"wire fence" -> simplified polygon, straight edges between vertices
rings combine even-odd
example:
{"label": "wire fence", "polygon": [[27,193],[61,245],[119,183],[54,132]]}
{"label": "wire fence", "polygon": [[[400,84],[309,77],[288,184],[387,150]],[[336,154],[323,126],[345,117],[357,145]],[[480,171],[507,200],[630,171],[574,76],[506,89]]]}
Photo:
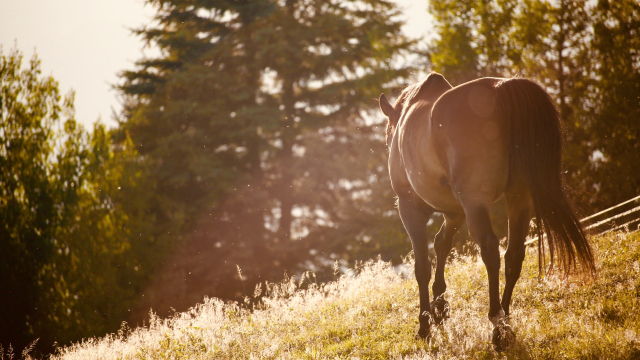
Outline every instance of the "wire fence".
{"label": "wire fence", "polygon": [[[580,220],[580,222],[592,223],[584,228],[594,235],[601,235],[609,232],[622,230],[626,232],[640,231],[640,195],[633,198]],[[538,236],[525,242],[526,245],[532,244],[538,241]]]}

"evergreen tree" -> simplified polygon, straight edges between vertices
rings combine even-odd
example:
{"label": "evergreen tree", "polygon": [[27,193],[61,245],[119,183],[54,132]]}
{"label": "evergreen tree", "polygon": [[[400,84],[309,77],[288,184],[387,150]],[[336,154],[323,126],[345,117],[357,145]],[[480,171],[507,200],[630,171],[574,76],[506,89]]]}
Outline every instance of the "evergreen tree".
{"label": "evergreen tree", "polygon": [[429,11],[434,17],[434,31],[436,35],[429,48],[431,64],[434,70],[442,73],[455,86],[480,77],[491,76],[509,76],[519,64],[518,44],[514,43],[511,36],[515,14],[521,10],[517,8],[517,1],[511,0],[490,1],[486,0],[477,1],[465,0],[435,0],[429,2]]}
{"label": "evergreen tree", "polygon": [[593,63],[592,81],[585,104],[591,116],[585,124],[587,134],[587,150],[592,159],[582,172],[589,177],[584,181],[587,190],[595,193],[602,202],[600,206],[613,205],[640,194],[640,120],[640,33],[640,4],[636,1],[631,0],[611,1],[601,0],[592,11],[594,34],[590,59]]}
{"label": "evergreen tree", "polygon": [[[183,243],[201,236],[215,247],[210,271],[217,275],[209,282],[218,284],[209,294],[228,298],[243,294],[240,280],[231,281],[238,263],[249,280],[248,287],[260,279],[279,279],[283,270],[296,271],[300,265],[323,254],[327,259],[345,257],[347,244],[337,247],[331,238],[322,243],[335,230],[346,231],[347,225],[353,225],[344,237],[354,240],[367,226],[374,228],[378,218],[394,216],[392,194],[381,183],[388,184],[382,131],[367,113],[377,107],[376,99],[382,91],[399,86],[412,69],[408,66],[397,68],[398,58],[412,46],[400,33],[401,23],[392,19],[398,12],[389,1],[242,1],[148,1],[157,7],[156,27],[139,29],[139,34],[162,50],[161,58],[140,60],[137,70],[123,73],[124,82],[120,88],[127,99],[127,109],[120,128],[129,132],[138,150],[151,168],[163,205],[157,209],[157,216],[172,221],[179,217]],[[376,205],[366,211],[352,202],[375,202],[381,198],[386,205]],[[367,192],[371,187],[384,190],[382,194]],[[362,227],[356,228],[354,219],[362,217]]]}

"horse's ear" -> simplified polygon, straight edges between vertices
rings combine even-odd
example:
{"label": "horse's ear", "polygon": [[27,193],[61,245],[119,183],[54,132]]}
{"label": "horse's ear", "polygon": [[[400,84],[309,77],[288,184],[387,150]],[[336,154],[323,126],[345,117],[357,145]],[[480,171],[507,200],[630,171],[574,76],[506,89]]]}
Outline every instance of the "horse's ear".
{"label": "horse's ear", "polygon": [[384,94],[381,94],[379,100],[379,105],[380,109],[387,117],[391,117],[391,116],[395,110],[393,106],[390,103]]}

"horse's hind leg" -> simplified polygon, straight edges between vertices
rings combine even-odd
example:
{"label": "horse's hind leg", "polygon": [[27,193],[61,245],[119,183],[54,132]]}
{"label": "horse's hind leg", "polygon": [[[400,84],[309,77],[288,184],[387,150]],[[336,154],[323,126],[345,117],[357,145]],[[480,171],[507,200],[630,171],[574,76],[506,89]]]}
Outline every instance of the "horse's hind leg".
{"label": "horse's hind leg", "polygon": [[464,222],[464,213],[450,215],[444,214],[445,221],[435,238],[435,249],[437,257],[437,262],[435,275],[435,279],[433,285],[433,301],[430,305],[434,316],[434,320],[436,324],[440,324],[444,319],[449,318],[449,307],[448,303],[444,298],[444,294],[446,290],[446,284],[444,275],[446,260],[453,246],[453,238],[455,234]]}
{"label": "horse's hind leg", "polygon": [[528,191],[522,187],[511,186],[507,189],[506,194],[508,209],[508,247],[505,256],[505,272],[506,282],[502,299],[502,307],[506,315],[509,315],[511,301],[513,290],[520,276],[523,262],[526,253],[525,242],[529,227],[529,223],[531,219],[532,207],[532,203]]}
{"label": "horse's hind leg", "polygon": [[499,287],[499,272],[501,263],[499,249],[499,241],[492,228],[489,212],[489,207],[481,204],[476,204],[472,205],[465,205],[465,211],[467,218],[467,225],[472,239],[480,246],[481,252],[481,256],[486,268],[489,282],[490,307],[488,315],[495,326],[496,322],[505,316],[500,302]]}
{"label": "horse's hind leg", "polygon": [[492,340],[495,350],[500,352],[510,347],[515,339],[515,336],[509,325],[504,322],[505,314],[500,301],[499,286],[499,272],[501,264],[498,239],[492,229],[489,212],[489,202],[485,203],[480,203],[468,202],[463,204],[467,218],[467,224],[472,238],[479,244],[481,251],[481,256],[487,270],[489,285],[490,308],[488,315],[494,326]]}
{"label": "horse's hind leg", "polygon": [[431,276],[431,265],[428,254],[428,242],[426,224],[429,218],[433,213],[433,209],[429,206],[412,192],[405,194],[399,195],[398,204],[399,213],[402,221],[411,239],[415,258],[415,274],[419,289],[420,307],[419,321],[420,325],[417,336],[424,339],[428,337],[430,332],[430,325],[432,320],[430,315],[429,292],[428,286]]}

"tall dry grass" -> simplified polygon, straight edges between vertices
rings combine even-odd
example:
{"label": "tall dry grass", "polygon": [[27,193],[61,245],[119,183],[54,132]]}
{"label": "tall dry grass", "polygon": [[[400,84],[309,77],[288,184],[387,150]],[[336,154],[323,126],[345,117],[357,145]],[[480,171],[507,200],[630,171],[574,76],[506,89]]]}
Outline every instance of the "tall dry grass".
{"label": "tall dry grass", "polygon": [[[488,304],[486,272],[480,258],[455,257],[447,267],[447,299],[451,305],[451,318],[442,325],[433,328],[431,341],[426,342],[413,339],[417,329],[418,299],[417,286],[410,270],[402,277],[389,263],[372,261],[328,284],[316,284],[306,276],[303,281],[290,279],[269,288],[261,306],[251,311],[211,298],[189,311],[165,320],[152,316],[148,326],[131,331],[124,328],[117,334],[89,340],[60,349],[55,359],[486,359],[500,358],[527,359],[640,359],[640,235],[617,233],[593,239],[600,271],[596,281],[584,281],[577,277],[565,279],[551,276],[542,281],[538,280],[536,250],[529,249],[522,276],[515,290],[511,322],[517,337],[516,345],[505,354],[495,354],[490,343],[491,325],[487,318]],[[411,260],[407,260],[406,269],[412,269]]]}

